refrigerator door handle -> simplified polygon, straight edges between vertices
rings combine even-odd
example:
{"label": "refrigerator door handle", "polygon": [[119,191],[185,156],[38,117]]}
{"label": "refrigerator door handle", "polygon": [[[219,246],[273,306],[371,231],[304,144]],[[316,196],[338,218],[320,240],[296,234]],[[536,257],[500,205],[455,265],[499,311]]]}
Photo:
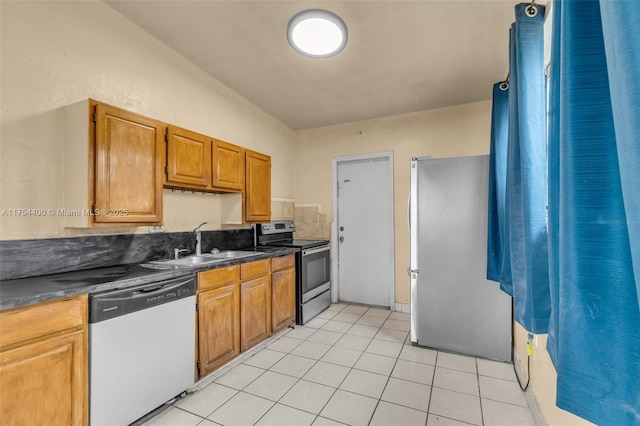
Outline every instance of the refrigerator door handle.
{"label": "refrigerator door handle", "polygon": [[408,196],[407,211],[407,218],[408,232],[411,237],[411,191],[410,191]]}
{"label": "refrigerator door handle", "polygon": [[418,315],[419,314],[417,304],[417,288],[418,274],[419,274],[417,270],[410,270],[410,296],[411,300],[410,323],[410,338],[412,343],[418,344],[417,336],[418,334],[418,326],[419,322]]}
{"label": "refrigerator door handle", "polygon": [[418,189],[417,187],[418,183],[417,168],[418,162],[417,158],[412,158],[411,162],[410,179],[410,189],[409,198],[408,215],[410,235],[410,269],[418,269],[417,260],[418,238],[417,233],[418,229],[417,222],[418,217],[417,212],[417,203],[418,199],[417,197]]}

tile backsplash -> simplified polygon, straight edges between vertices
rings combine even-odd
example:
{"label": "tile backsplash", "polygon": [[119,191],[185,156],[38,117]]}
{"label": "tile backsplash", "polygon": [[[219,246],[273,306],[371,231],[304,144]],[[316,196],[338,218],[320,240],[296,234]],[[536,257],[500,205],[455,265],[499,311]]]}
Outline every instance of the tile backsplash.
{"label": "tile backsplash", "polygon": [[290,199],[281,198],[277,198],[273,197],[271,203],[271,220],[289,220],[294,219],[294,201]]}
{"label": "tile backsplash", "polygon": [[331,223],[326,213],[322,212],[321,203],[308,203],[306,204],[296,204],[294,208],[294,219],[296,226],[295,238],[302,239],[331,239]]}

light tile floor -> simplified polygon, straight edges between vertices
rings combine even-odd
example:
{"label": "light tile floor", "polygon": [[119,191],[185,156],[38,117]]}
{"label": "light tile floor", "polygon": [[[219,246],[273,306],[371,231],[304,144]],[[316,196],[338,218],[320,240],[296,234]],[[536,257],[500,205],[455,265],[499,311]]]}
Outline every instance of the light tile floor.
{"label": "light tile floor", "polygon": [[144,424],[150,426],[276,425],[281,426],[367,425],[386,426],[411,425],[433,426],[448,425],[484,425],[533,426],[534,422],[515,377],[512,365],[412,346],[408,334],[410,328],[409,315],[376,308],[342,304],[334,304],[304,326],[298,326],[230,369],[199,391],[184,398]]}

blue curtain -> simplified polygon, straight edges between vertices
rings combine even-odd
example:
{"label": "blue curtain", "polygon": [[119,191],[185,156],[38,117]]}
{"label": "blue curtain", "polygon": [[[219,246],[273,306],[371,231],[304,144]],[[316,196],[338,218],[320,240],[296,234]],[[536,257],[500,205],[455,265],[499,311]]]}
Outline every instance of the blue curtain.
{"label": "blue curtain", "polygon": [[[504,107],[496,103],[494,86],[494,113],[492,129],[496,129],[492,137],[491,172],[493,180],[490,184],[497,194],[494,200],[490,200],[490,208],[498,217],[498,221],[490,216],[487,278],[499,281],[503,290],[514,297],[514,308],[515,320],[532,333],[547,333],[550,310],[547,233],[546,224],[547,182],[546,111],[546,89],[544,73],[544,41],[543,36],[544,6],[531,7],[529,3],[517,5],[515,9],[516,20],[511,29],[510,38],[510,68],[508,98],[508,113],[496,114],[496,109]],[[508,127],[506,148],[504,134],[499,132],[504,124],[496,121],[508,119]],[[499,240],[501,250],[494,248]],[[497,102],[505,102],[502,96]]]}
{"label": "blue curtain", "polygon": [[636,425],[640,424],[640,230],[640,52],[640,30],[640,2],[621,0],[566,1],[556,0],[553,4],[552,54],[551,59],[549,127],[549,232],[552,308],[549,333],[548,348],[557,371],[557,405],[597,424],[610,425]]}
{"label": "blue curtain", "polygon": [[601,9],[605,51],[608,59],[607,66],[610,85],[612,107],[622,187],[630,241],[635,242],[630,246],[635,277],[637,298],[640,306],[640,195],[640,133],[640,31],[638,27],[640,20],[640,6],[637,1],[601,0]]}
{"label": "blue curtain", "polygon": [[509,273],[508,281],[503,277],[503,264],[505,240],[507,235],[505,214],[506,198],[506,180],[508,128],[508,82],[499,82],[494,85],[493,94],[490,151],[489,196],[488,224],[489,228],[487,254],[487,278],[500,283],[502,290],[512,296],[512,290]]}

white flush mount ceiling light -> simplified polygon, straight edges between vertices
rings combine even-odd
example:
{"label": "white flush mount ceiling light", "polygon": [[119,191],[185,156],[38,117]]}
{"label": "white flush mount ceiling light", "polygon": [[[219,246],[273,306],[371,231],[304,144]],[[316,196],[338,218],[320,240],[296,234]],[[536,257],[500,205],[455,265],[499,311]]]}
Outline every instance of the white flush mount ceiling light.
{"label": "white flush mount ceiling light", "polygon": [[289,21],[287,33],[288,40],[293,49],[299,53],[306,56],[316,58],[324,58],[333,56],[343,50],[347,42],[347,28],[344,22],[336,15],[328,11],[319,9],[311,9],[300,12]]}

